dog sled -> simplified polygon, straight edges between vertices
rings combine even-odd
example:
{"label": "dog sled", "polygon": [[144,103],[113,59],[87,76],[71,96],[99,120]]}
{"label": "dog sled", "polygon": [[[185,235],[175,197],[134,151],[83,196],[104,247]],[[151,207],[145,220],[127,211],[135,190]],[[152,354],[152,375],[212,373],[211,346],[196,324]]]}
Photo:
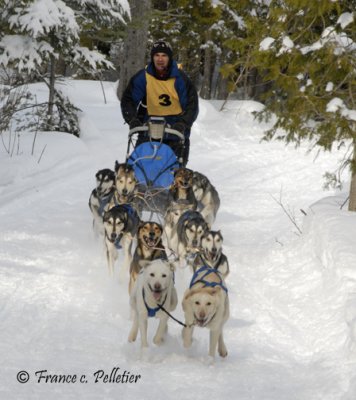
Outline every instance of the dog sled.
{"label": "dog sled", "polygon": [[170,202],[169,195],[169,188],[172,184],[174,180],[174,171],[183,166],[184,135],[180,132],[169,127],[163,117],[151,117],[146,125],[134,128],[129,131],[128,145],[126,156],[126,163],[133,167],[138,184],[137,187],[137,195],[140,199],[142,204],[142,210],[163,215]]}

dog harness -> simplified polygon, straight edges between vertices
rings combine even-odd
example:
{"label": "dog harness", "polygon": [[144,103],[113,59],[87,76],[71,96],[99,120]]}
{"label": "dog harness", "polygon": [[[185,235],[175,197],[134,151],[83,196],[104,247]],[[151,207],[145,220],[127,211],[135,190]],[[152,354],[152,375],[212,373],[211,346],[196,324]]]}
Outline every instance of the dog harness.
{"label": "dog harness", "polygon": [[109,203],[114,194],[114,191],[111,191],[106,195],[100,198],[99,201],[99,207],[98,212],[100,216],[103,216],[104,212],[106,207]]}
{"label": "dog harness", "polygon": [[148,313],[148,317],[155,317],[156,314],[163,306],[164,305],[168,295],[168,293],[167,293],[165,298],[162,304],[158,304],[158,306],[154,308],[149,307],[145,299],[145,293],[144,288],[142,288],[142,292],[144,303],[146,307]]}
{"label": "dog harness", "polygon": [[[219,271],[215,269],[208,266],[204,265],[194,273],[192,278],[190,284],[189,288],[191,289],[195,284],[199,282],[204,284],[204,287],[214,287],[218,286],[222,288],[227,294],[228,292],[227,287],[223,284],[223,280],[221,275]],[[212,273],[217,274],[215,275],[219,277],[220,282],[210,282],[204,279],[204,278]],[[199,275],[204,272],[205,272],[202,276],[201,278],[197,279]]]}

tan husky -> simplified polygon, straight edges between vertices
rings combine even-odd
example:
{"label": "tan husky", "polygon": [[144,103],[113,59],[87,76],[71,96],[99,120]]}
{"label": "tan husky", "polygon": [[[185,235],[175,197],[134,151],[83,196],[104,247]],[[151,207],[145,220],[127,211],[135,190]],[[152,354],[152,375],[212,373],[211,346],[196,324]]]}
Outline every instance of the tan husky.
{"label": "tan husky", "polygon": [[189,289],[186,290],[182,304],[185,315],[185,326],[182,333],[184,347],[190,347],[192,343],[192,338],[194,326],[210,329],[209,356],[214,357],[217,349],[220,356],[227,357],[227,350],[224,342],[223,333],[223,327],[229,317],[229,300],[225,283],[221,275],[217,270],[207,267],[201,267],[193,276]]}

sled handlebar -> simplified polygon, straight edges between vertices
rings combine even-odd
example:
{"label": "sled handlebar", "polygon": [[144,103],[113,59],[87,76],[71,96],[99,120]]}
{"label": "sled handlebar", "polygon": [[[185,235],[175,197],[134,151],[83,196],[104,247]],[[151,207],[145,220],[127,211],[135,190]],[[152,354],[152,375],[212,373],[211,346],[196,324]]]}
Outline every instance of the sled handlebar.
{"label": "sled handlebar", "polygon": [[[146,125],[142,126],[139,126],[129,130],[129,137],[131,138],[134,134],[139,133],[146,133],[146,132],[150,133],[150,127]],[[164,134],[171,134],[176,136],[183,142],[185,139],[184,134],[179,131],[168,127],[164,127]]]}

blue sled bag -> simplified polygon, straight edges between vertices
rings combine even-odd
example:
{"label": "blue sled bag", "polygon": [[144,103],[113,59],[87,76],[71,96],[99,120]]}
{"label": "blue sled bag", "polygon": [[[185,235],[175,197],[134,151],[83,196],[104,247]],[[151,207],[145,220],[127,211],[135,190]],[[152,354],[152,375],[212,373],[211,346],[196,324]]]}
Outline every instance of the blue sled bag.
{"label": "blue sled bag", "polygon": [[174,171],[179,168],[177,157],[171,148],[166,144],[158,142],[144,142],[136,147],[130,156],[127,162],[133,166],[138,183],[152,188],[167,188],[174,182]]}

